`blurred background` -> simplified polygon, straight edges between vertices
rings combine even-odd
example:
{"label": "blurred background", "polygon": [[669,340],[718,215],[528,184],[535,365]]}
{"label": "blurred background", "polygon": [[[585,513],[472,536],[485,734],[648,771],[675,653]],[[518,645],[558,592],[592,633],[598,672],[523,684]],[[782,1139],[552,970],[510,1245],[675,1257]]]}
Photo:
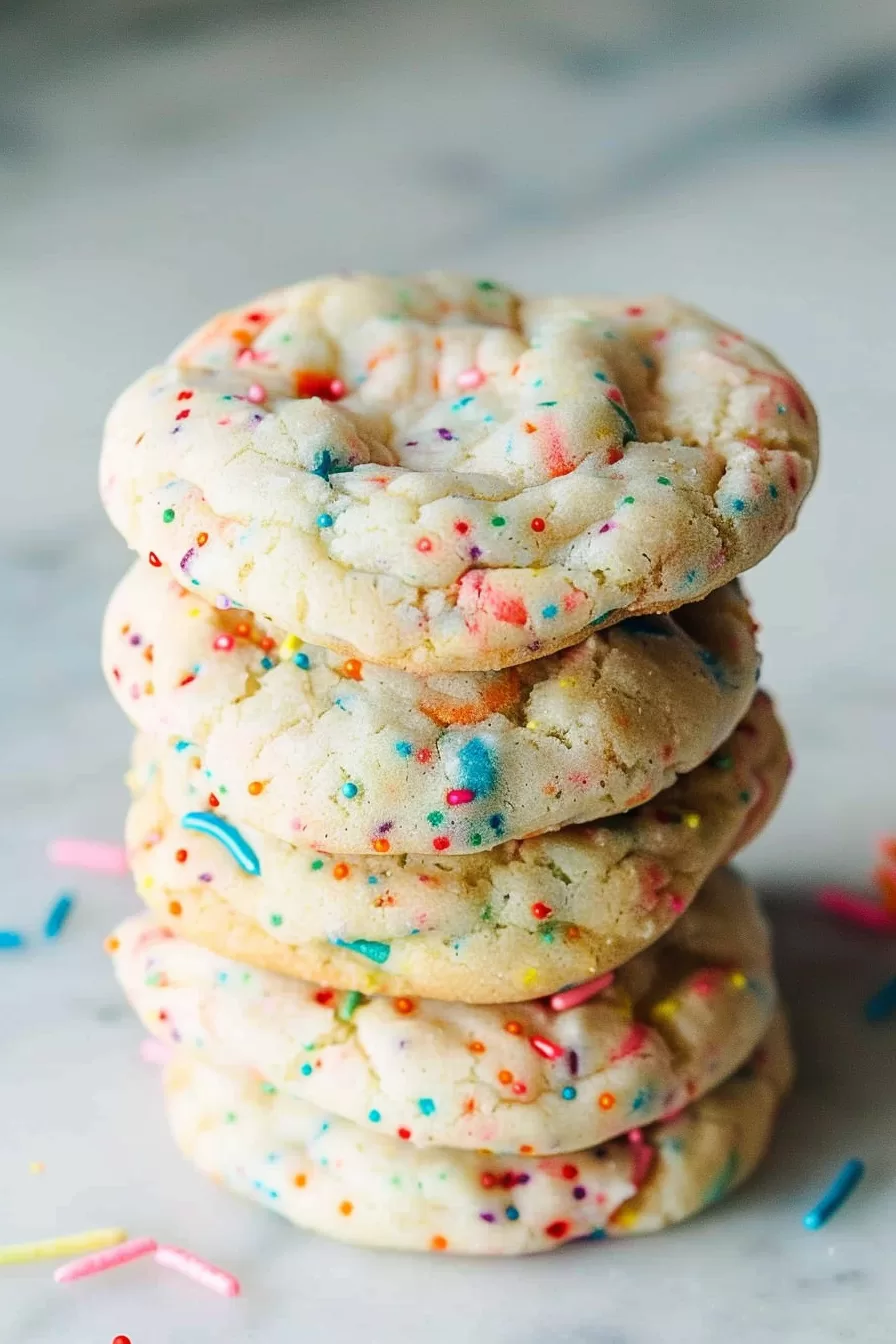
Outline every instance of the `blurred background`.
{"label": "blurred background", "polygon": [[119,777],[129,730],[100,687],[96,649],[101,606],[126,557],[96,501],[95,468],[102,417],[117,391],[209,313],[277,284],[338,268],[464,268],[534,289],[667,290],[694,301],[770,344],[805,382],[821,409],[825,455],[822,478],[797,533],[749,580],[764,628],[767,681],[780,696],[801,766],[781,817],[750,855],[759,875],[798,882],[861,875],[875,834],[896,824],[893,579],[896,447],[890,414],[896,297],[896,8],[892,0],[406,0],[396,2],[261,0],[8,0],[0,13],[0,351],[12,405],[6,418],[2,560],[12,618],[3,622],[7,776],[3,845],[25,872],[50,829],[115,836],[124,805]]}
{"label": "blurred background", "polygon": [[[868,1229],[889,1196],[877,1179],[849,1244],[801,1239],[796,1208],[848,1147],[892,1165],[892,1071],[883,1067],[887,1041],[862,1028],[860,1002],[885,975],[888,946],[830,927],[805,908],[776,904],[776,928],[802,1052],[802,1099],[772,1167],[732,1213],[606,1267],[600,1277],[601,1333],[588,1332],[594,1282],[575,1255],[518,1268],[373,1259],[288,1232],[214,1195],[173,1158],[152,1085],[136,1059],[137,1030],[114,987],[100,939],[135,901],[126,881],[52,871],[42,855],[58,834],[118,840],[126,802],[121,782],[130,731],[102,685],[97,655],[102,607],[128,556],[100,509],[94,482],[103,415],[117,392],[209,314],[276,285],[330,270],[457,268],[535,290],[672,291],[767,342],[805,383],[822,414],[824,466],[796,534],[748,579],[762,625],[767,677],[792,735],[798,767],[780,815],[744,860],[772,896],[810,896],[821,881],[866,882],[879,834],[896,831],[896,431],[892,414],[896,333],[896,5],[893,0],[306,0],[7,0],[0,4],[0,361],[4,374],[0,548],[6,614],[0,625],[2,770],[0,926],[36,930],[61,882],[76,877],[79,902],[64,941],[1,955],[3,1199],[11,1239],[128,1218],[252,1274],[237,1337],[271,1343],[296,1336],[275,1305],[295,1298],[297,1279],[330,1325],[320,1339],[356,1339],[342,1305],[356,1295],[370,1340],[397,1339],[399,1303],[413,1300],[430,1340],[454,1339],[459,1294],[493,1344],[543,1341],[545,1302],[557,1313],[552,1337],[613,1344],[657,1338],[657,1321],[687,1316],[689,1344],[732,1338],[728,1302],[786,1344],[893,1341],[888,1238]],[[109,1276],[101,1292],[54,1298],[36,1271],[5,1304],[0,1336],[17,1344],[102,1344],[124,1328],[138,1344],[234,1339],[213,1305],[150,1278]],[[712,1264],[713,1294],[693,1265]],[[29,1175],[33,1159],[47,1159],[47,1176]]]}

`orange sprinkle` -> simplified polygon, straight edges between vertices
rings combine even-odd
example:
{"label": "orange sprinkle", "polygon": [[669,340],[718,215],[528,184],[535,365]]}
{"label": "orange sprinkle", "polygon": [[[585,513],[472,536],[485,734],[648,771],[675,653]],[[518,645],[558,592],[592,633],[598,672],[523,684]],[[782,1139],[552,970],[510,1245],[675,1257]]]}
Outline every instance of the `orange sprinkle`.
{"label": "orange sprinkle", "polygon": [[387,853],[390,849],[390,842],[385,837],[377,837],[372,842],[372,849],[377,853]]}
{"label": "orange sprinkle", "polygon": [[506,1085],[513,1081],[513,1075],[509,1070],[503,1069],[497,1074],[499,1082]]}
{"label": "orange sprinkle", "polygon": [[349,1216],[353,1211],[353,1202],[346,1200],[340,1203],[339,1208],[339,1212],[344,1216]]}
{"label": "orange sprinkle", "polygon": [[180,848],[175,853],[175,860],[179,863],[184,863],[188,856],[187,850]]}
{"label": "orange sprinkle", "polygon": [[345,878],[349,875],[350,870],[349,866],[343,862],[340,862],[335,865],[333,869],[333,877],[337,880],[341,880]]}
{"label": "orange sprinkle", "polygon": [[263,782],[255,780],[249,783],[247,787],[250,795],[255,796],[260,795],[264,788]]}
{"label": "orange sprinkle", "polygon": [[236,625],[235,630],[236,635],[244,638],[249,635],[251,627],[247,622],[241,622]]}
{"label": "orange sprinkle", "polygon": [[598,1104],[602,1110],[609,1111],[616,1105],[616,1099],[615,1095],[609,1092],[602,1092],[598,1099]]}
{"label": "orange sprinkle", "polygon": [[482,1042],[477,1040],[472,1042],[468,1045],[468,1050],[475,1054],[481,1054],[485,1052],[486,1048]]}
{"label": "orange sprinkle", "polygon": [[176,917],[182,915],[182,906],[180,902],[176,900],[171,900],[168,905],[168,910],[171,915]]}
{"label": "orange sprinkle", "polygon": [[303,1173],[297,1173],[293,1179],[293,1184],[298,1188],[304,1188],[307,1183],[307,1176]]}
{"label": "orange sprinkle", "polygon": [[522,1032],[522,1027],[520,1023],[516,1021],[510,1021],[505,1026],[504,1030],[510,1034],[515,1035],[520,1035]]}
{"label": "orange sprinkle", "polygon": [[197,539],[197,543],[199,547],[203,547],[208,541],[208,536],[207,532],[203,531],[198,534]]}
{"label": "orange sprinkle", "polygon": [[532,1145],[525,1144],[520,1146],[519,1150],[521,1154],[525,1155],[533,1153],[533,1149]]}
{"label": "orange sprinkle", "polygon": [[342,669],[343,675],[348,678],[358,680],[362,680],[362,665],[360,661],[354,658],[350,658],[344,662]]}
{"label": "orange sprinkle", "polygon": [[394,1005],[395,1009],[399,1014],[406,1015],[413,1012],[415,1006],[412,999],[405,997],[399,997],[394,1000]]}
{"label": "orange sprinkle", "polygon": [[448,1243],[447,1239],[441,1235],[436,1235],[432,1237],[430,1245],[434,1251],[443,1251],[447,1249]]}
{"label": "orange sprinkle", "polygon": [[114,953],[120,948],[120,942],[115,936],[108,936],[104,942],[104,948],[109,953]]}
{"label": "orange sprinkle", "polygon": [[270,636],[264,636],[259,642],[261,649],[266,652],[270,651],[275,645],[276,641]]}
{"label": "orange sprinkle", "polygon": [[581,936],[581,931],[577,926],[571,925],[566,931],[566,939],[573,942],[578,940]]}
{"label": "orange sprinkle", "polygon": [[522,428],[527,434],[531,434],[537,432],[537,426],[530,421],[524,421]]}

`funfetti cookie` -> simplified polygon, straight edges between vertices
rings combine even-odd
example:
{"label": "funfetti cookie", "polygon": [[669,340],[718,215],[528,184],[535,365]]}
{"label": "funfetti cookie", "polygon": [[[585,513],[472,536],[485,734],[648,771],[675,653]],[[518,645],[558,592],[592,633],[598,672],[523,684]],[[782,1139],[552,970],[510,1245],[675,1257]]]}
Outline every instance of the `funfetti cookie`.
{"label": "funfetti cookie", "polygon": [[221,1067],[251,1069],[282,1092],[364,1125],[415,1143],[546,1155],[595,1145],[637,1125],[646,1125],[700,1096],[739,1067],[769,1026],[776,1000],[768,933],[753,892],[729,869],[712,874],[689,910],[663,937],[608,978],[554,999],[522,1004],[473,1006],[407,997],[369,997],[270,974],[219,957],[174,935],[145,914],[122,923],[108,942],[123,990],[149,1031]]}
{"label": "funfetti cookie", "polygon": [[216,609],[160,571],[140,562],[121,582],[110,603],[104,624],[103,663],[109,686],[138,728],[199,746],[212,792],[220,796],[231,821],[335,853],[471,853],[520,837],[628,810],[705,760],[730,733],[752,700],[759,664],[750,609],[736,584],[669,615],[633,617],[561,653],[507,671],[417,677],[303,644],[249,612]]}
{"label": "funfetti cookie", "polygon": [[750,839],[774,810],[790,767],[786,743],[767,697],[760,694],[738,729],[713,757],[653,800],[627,814],[465,856],[328,856],[300,844],[291,845],[227,821],[227,799],[208,793],[199,756],[139,739],[131,781],[136,794],[127,822],[127,845],[138,892],[164,925],[226,957],[336,988],[482,1003],[505,1003],[539,997],[614,969],[655,940],[681,915],[711,870]]}
{"label": "funfetti cookie", "polygon": [[816,470],[817,432],[814,412],[800,386],[767,351],[698,311],[669,299],[564,298],[527,300],[492,282],[433,274],[407,278],[332,277],[284,289],[215,318],[121,395],[107,422],[101,470],[101,496],[114,523],[135,550],[217,605],[239,604],[272,619],[288,633],[348,656],[427,673],[502,668],[553,652],[626,615],[662,611],[698,599],[761,560],[792,526]]}
{"label": "funfetti cookie", "polygon": [[420,1148],[390,1135],[380,1134],[277,1091],[245,1071],[227,1074],[184,1053],[168,1068],[166,1084],[168,1110],[174,1137],[186,1156],[218,1182],[252,1198],[304,1228],[368,1246],[482,1255],[519,1254],[550,1250],[572,1240],[643,1234],[682,1220],[719,1200],[751,1174],[768,1146],[777,1108],[791,1081],[792,1057],[784,1023],[779,1017],[751,1061],[739,1073],[674,1117],[586,1151],[552,1157],[518,1156],[510,1158],[447,1148]]}

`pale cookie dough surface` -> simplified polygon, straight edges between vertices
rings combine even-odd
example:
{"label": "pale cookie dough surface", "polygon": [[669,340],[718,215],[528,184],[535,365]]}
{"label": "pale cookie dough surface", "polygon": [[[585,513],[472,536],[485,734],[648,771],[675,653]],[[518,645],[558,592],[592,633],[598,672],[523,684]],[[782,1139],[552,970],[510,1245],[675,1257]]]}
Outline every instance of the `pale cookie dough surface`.
{"label": "pale cookie dough surface", "polygon": [[473,1006],[407,997],[365,997],[246,968],[172,935],[146,914],[122,923],[108,942],[121,986],[149,1032],[223,1067],[253,1070],[280,1091],[360,1124],[419,1144],[543,1154],[589,1147],[675,1111],[731,1074],[753,1050],[770,1024],[776,999],[768,934],[754,894],[733,872],[718,869],[685,915],[655,944],[619,969],[610,985],[584,1005],[556,1013],[547,1001],[497,1006]]}
{"label": "pale cookie dough surface", "polygon": [[696,310],[669,299],[562,298],[527,300],[493,283],[433,273],[419,278],[332,277],[280,290],[214,319],[122,395],[106,421],[100,488],[109,516],[134,549],[216,603],[238,602],[305,640],[372,661],[428,672],[494,669],[525,661],[579,641],[592,626],[698,599],[762,559],[792,526],[816,470],[817,430],[813,409],[797,383],[768,352]]}
{"label": "pale cookie dough surface", "polygon": [[647,1233],[682,1220],[719,1200],[751,1174],[768,1146],[778,1105],[791,1080],[792,1058],[784,1021],[778,1018],[751,1061],[740,1072],[674,1117],[597,1148],[556,1157],[518,1156],[510,1159],[446,1148],[419,1148],[391,1136],[374,1133],[307,1103],[267,1090],[246,1072],[226,1073],[185,1055],[169,1066],[166,1079],[167,1105],[175,1140],[188,1158],[216,1180],[278,1212],[301,1227],[368,1246],[474,1254],[521,1254],[549,1250],[571,1240]]}
{"label": "pale cookie dough surface", "polygon": [[716,755],[653,800],[623,816],[501,846],[480,856],[324,856],[305,846],[284,844],[250,828],[240,828],[260,864],[260,877],[244,871],[218,839],[186,828],[177,819],[212,802],[212,816],[226,810],[226,801],[204,793],[200,758],[171,749],[159,767],[160,743],[139,738],[131,781],[136,793],[127,821],[127,846],[138,892],[162,922],[189,939],[233,959],[336,988],[397,995],[415,994],[470,1003],[502,1003],[538,997],[613,969],[654,941],[681,915],[711,870],[754,836],[774,810],[790,768],[786,742],[767,696],[760,693],[740,726]]}
{"label": "pale cookie dough surface", "polygon": [[211,790],[227,798],[227,816],[280,838],[342,853],[470,853],[509,840],[624,811],[647,799],[707,758],[736,725],[752,699],[759,666],[749,605],[734,584],[674,614],[632,618],[556,655],[501,672],[458,674],[426,678],[353,660],[299,642],[249,612],[216,609],[159,570],[139,562],[116,589],[104,622],[103,667],[119,704],[141,730],[201,745]]}

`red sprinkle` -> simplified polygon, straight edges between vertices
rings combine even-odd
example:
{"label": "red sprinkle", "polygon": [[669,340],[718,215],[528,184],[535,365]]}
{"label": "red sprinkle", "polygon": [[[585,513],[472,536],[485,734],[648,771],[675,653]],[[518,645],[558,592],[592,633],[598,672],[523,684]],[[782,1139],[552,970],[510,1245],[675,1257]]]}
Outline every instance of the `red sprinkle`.
{"label": "red sprinkle", "polygon": [[233,636],[228,634],[220,634],[214,641],[214,648],[220,651],[230,651],[234,646],[235,641]]}
{"label": "red sprinkle", "polygon": [[563,1220],[557,1220],[547,1225],[544,1230],[546,1235],[554,1239],[561,1239],[566,1236],[569,1230],[569,1223]]}
{"label": "red sprinkle", "polygon": [[534,1035],[529,1038],[529,1043],[534,1050],[545,1058],[554,1061],[562,1058],[565,1052],[563,1047],[545,1037],[538,1035]]}
{"label": "red sprinkle", "polygon": [[149,563],[154,567],[161,567],[162,562],[158,557],[155,552],[151,551],[149,554]]}
{"label": "red sprinkle", "polygon": [[450,839],[446,836],[439,836],[434,838],[432,843],[435,850],[440,852],[448,849],[450,845]]}
{"label": "red sprinkle", "polygon": [[536,517],[531,520],[530,526],[533,531],[539,533],[543,532],[546,527],[546,523],[544,519],[540,517]]}
{"label": "red sprinkle", "polygon": [[178,393],[177,398],[178,401],[183,401],[191,399],[194,394],[192,390],[183,390]]}
{"label": "red sprinkle", "polygon": [[531,912],[536,919],[542,920],[547,918],[554,912],[551,907],[542,902],[535,902],[530,906]]}

